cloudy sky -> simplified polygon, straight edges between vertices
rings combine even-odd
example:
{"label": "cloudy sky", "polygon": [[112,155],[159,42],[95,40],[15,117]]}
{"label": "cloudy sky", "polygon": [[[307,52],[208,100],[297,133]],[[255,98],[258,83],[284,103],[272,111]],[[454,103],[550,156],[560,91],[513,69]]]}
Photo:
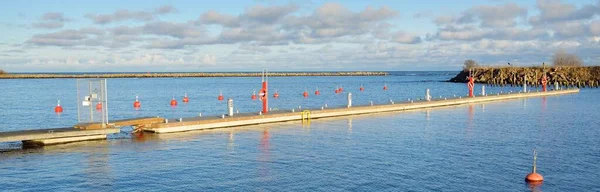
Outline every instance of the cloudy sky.
{"label": "cloudy sky", "polygon": [[3,2],[0,12],[0,69],[11,72],[47,72],[174,71],[254,71],[267,68],[273,71],[388,70],[459,70],[464,59],[474,59],[484,65],[503,65],[508,62],[518,65],[528,66],[550,61],[553,53],[559,50],[578,54],[587,65],[600,63],[600,0],[561,1],[557,0],[519,1],[488,0],[448,1],[444,0],[366,1],[256,1],[249,0],[231,1],[92,1],[30,1]]}

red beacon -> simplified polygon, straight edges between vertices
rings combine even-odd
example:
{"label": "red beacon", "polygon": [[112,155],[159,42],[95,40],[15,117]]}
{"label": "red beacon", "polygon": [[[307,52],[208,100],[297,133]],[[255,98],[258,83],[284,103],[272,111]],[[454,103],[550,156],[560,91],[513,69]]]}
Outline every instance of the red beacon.
{"label": "red beacon", "polygon": [[60,100],[57,100],[57,104],[54,109],[55,112],[57,113],[61,113],[63,112],[63,108],[60,104]]}
{"label": "red beacon", "polygon": [[189,96],[188,98],[187,93],[185,93],[183,99],[182,100],[184,103],[188,103],[189,101]]}
{"label": "red beacon", "polygon": [[136,94],[135,100],[133,104],[133,107],[137,109],[141,107],[141,103],[138,99],[138,97]]}

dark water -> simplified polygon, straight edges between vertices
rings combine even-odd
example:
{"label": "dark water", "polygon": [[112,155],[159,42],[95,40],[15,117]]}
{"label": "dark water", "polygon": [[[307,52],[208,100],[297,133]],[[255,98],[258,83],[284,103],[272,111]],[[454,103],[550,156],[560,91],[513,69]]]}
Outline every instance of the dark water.
{"label": "dark water", "polygon": [[[156,135],[132,135],[128,128],[104,141],[92,141],[22,150],[17,142],[0,144],[0,191],[131,191],[166,191],[181,190],[204,191],[406,191],[529,191],[533,188],[524,182],[524,178],[531,168],[532,148],[538,151],[538,170],[545,178],[545,182],[532,190],[553,191],[600,191],[600,139],[598,103],[600,92],[596,89],[584,89],[578,94],[497,102],[418,111],[389,113],[314,120],[309,125],[293,122],[227,129]],[[194,116],[201,112],[205,115],[219,115],[225,112],[225,104],[216,100],[220,89],[226,98],[232,97],[239,112],[257,112],[260,108],[260,102],[250,100],[251,91],[260,89],[260,78],[176,78],[172,79],[108,79],[110,119],[116,119],[158,115],[171,118]],[[343,106],[346,100],[345,94],[336,94],[332,91],[341,84],[346,92],[352,92],[355,104],[398,102],[423,96],[427,87],[435,98],[467,94],[467,85],[441,82],[453,76],[453,72],[402,72],[384,77],[275,77],[270,79],[271,93],[278,90],[281,99],[271,99],[270,107],[288,111],[299,106],[319,109],[322,105]],[[0,131],[73,126],[77,121],[75,79],[45,79],[41,80],[0,80],[0,111]],[[172,108],[168,105],[173,94],[180,100],[186,91],[192,102]],[[488,93],[519,91],[519,87],[486,87]],[[53,111],[56,99],[61,99],[66,111],[58,117]],[[143,108],[137,112],[131,108],[136,94],[140,96]],[[312,94],[317,86],[322,92],[321,97]],[[311,93],[307,99],[300,96],[305,89]],[[388,91],[381,90],[384,84],[390,87]],[[366,91],[357,91],[362,83]]]}

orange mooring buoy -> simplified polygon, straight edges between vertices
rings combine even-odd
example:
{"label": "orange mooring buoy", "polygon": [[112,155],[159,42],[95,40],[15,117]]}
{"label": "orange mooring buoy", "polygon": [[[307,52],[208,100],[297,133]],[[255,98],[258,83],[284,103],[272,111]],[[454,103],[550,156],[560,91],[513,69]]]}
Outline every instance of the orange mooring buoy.
{"label": "orange mooring buoy", "polygon": [[176,106],[177,104],[177,102],[174,97],[173,97],[171,101],[170,102],[171,107],[172,106]]}
{"label": "orange mooring buoy", "polygon": [[220,101],[224,100],[224,98],[221,92],[218,97],[219,102]]}
{"label": "orange mooring buoy", "polygon": [[256,100],[257,98],[256,92],[254,91],[251,97],[252,100]]}
{"label": "orange mooring buoy", "polygon": [[340,93],[343,92],[343,88],[340,84],[339,91]]}
{"label": "orange mooring buoy", "polygon": [[188,103],[189,101],[189,96],[188,98],[187,93],[184,93],[184,96],[182,100],[184,103]]}
{"label": "orange mooring buoy", "polygon": [[136,98],[133,104],[133,107],[136,108],[136,109],[141,107],[141,104],[139,100],[138,101],[138,96],[136,96]]}
{"label": "orange mooring buoy", "polygon": [[57,104],[54,109],[55,112],[57,113],[61,113],[63,112],[63,108],[60,104],[60,100],[57,100]]}
{"label": "orange mooring buoy", "polygon": [[276,90],[273,96],[274,98],[278,98],[279,96],[278,92]]}
{"label": "orange mooring buoy", "polygon": [[383,90],[387,90],[388,89],[387,85],[384,84],[383,89]]}
{"label": "orange mooring buoy", "polygon": [[339,93],[339,87],[336,87],[335,91],[334,91],[336,94]]}
{"label": "orange mooring buoy", "polygon": [[306,99],[307,98],[309,94],[307,93],[309,92],[305,91],[304,90],[303,95]]}
{"label": "orange mooring buoy", "polygon": [[364,91],[364,87],[361,85],[359,89],[360,91]]}
{"label": "orange mooring buoy", "polygon": [[315,92],[315,95],[320,95],[320,92],[318,88],[317,88]]}
{"label": "orange mooring buoy", "polygon": [[96,106],[96,110],[102,110],[102,103],[100,102],[98,102]]}
{"label": "orange mooring buoy", "polygon": [[525,179],[527,182],[535,184],[538,184],[543,182],[543,177],[542,175],[537,173],[536,170],[536,165],[537,153],[534,148],[534,151],[533,166],[532,173],[528,174]]}

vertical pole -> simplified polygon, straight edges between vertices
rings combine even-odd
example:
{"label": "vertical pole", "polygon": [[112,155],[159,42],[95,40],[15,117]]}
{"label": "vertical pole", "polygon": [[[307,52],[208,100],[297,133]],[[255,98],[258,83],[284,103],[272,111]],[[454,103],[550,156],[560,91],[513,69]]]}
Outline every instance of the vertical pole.
{"label": "vertical pole", "polygon": [[92,108],[93,104],[91,94],[92,90],[91,89],[92,84],[91,80],[88,80],[88,94],[90,102],[89,109],[90,107],[90,118],[89,122],[93,122],[93,110]]}
{"label": "vertical pole", "polygon": [[105,111],[106,124],[110,123],[109,122],[108,111],[108,99],[107,95],[108,97],[107,88],[107,79],[104,79],[104,93],[105,93],[104,97],[105,103],[104,102],[104,107],[103,107]]}
{"label": "vertical pole", "polygon": [[234,112],[233,114],[233,107],[234,109],[233,103],[233,99],[229,98],[227,102],[228,110],[228,116],[233,116]]}
{"label": "vertical pole", "polygon": [[555,88],[553,89],[558,90],[559,90],[559,87],[558,82],[557,83],[555,80],[554,85]]}
{"label": "vertical pole", "polygon": [[78,115],[77,113],[78,123],[81,122],[80,112],[80,108],[81,104],[79,92],[79,79],[76,80],[77,92],[77,109]]}
{"label": "vertical pole", "polygon": [[348,103],[347,107],[350,108],[352,105],[352,94],[349,92],[347,95],[347,99]]}
{"label": "vertical pole", "polygon": [[528,78],[524,77],[523,92],[526,93],[527,91],[527,79]]}
{"label": "vertical pole", "polygon": [[263,72],[263,77],[262,88],[264,91],[264,95],[262,101],[263,106],[262,113],[267,114],[268,112],[268,73],[266,69],[264,69]]}
{"label": "vertical pole", "polygon": [[426,96],[425,97],[426,101],[431,101],[430,89],[426,89]]}
{"label": "vertical pole", "polygon": [[484,96],[486,95],[485,86],[486,85],[483,85],[481,91],[481,95]]}
{"label": "vertical pole", "polygon": [[536,173],[536,164],[537,154],[534,148],[534,153],[533,164],[533,168],[532,173]]}

